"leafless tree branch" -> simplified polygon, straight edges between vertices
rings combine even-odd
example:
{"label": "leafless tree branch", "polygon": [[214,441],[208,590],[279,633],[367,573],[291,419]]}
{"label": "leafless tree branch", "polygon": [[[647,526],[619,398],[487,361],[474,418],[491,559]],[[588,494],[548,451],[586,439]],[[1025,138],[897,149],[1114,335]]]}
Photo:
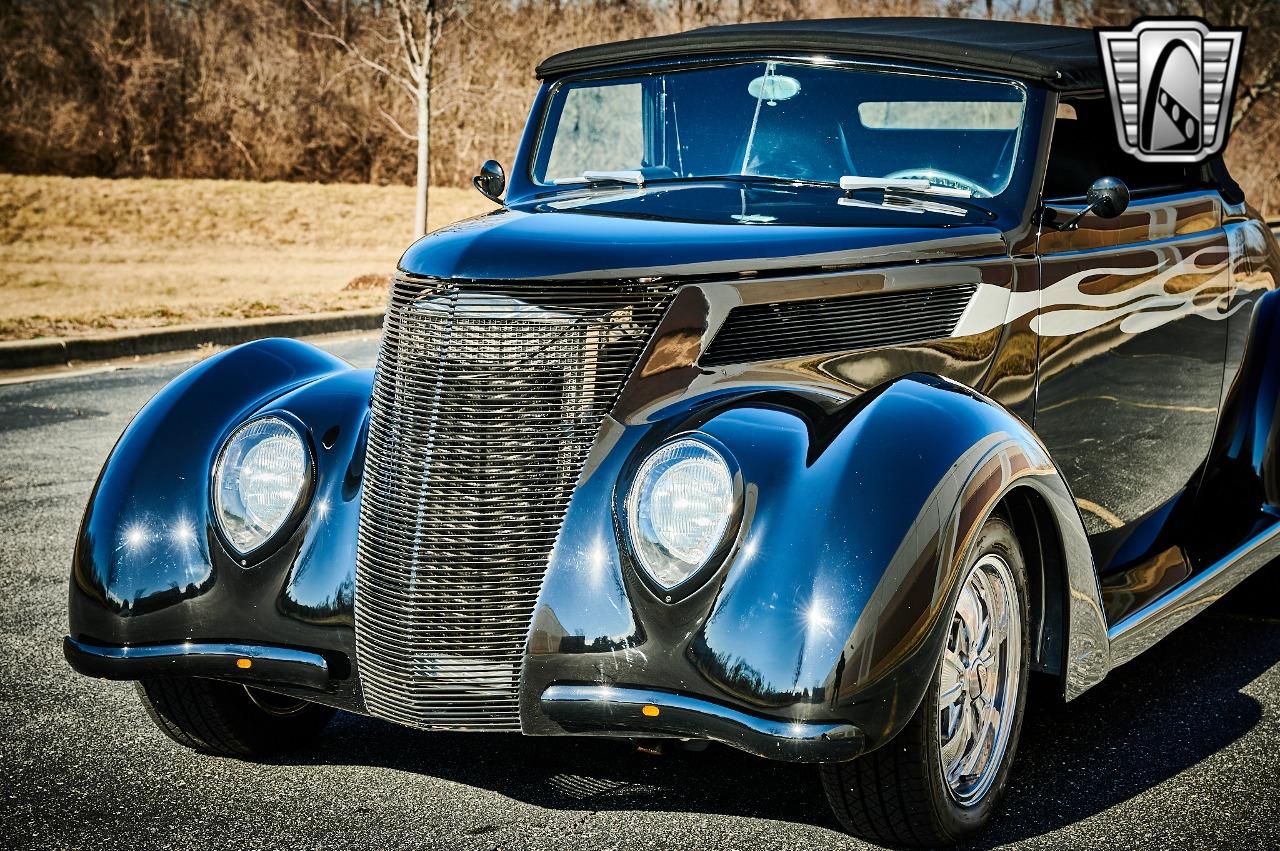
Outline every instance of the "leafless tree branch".
{"label": "leafless tree branch", "polygon": [[418,138],[416,134],[408,131],[389,113],[384,109],[379,106],[378,111],[380,116],[399,134],[408,141],[413,142],[417,142]]}

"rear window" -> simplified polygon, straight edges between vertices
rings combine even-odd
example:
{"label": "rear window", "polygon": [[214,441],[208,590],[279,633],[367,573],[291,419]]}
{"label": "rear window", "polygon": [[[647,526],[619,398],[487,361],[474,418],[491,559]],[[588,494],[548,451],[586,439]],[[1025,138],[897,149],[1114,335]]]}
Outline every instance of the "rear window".
{"label": "rear window", "polygon": [[1022,107],[1021,103],[986,101],[873,101],[861,103],[858,108],[859,117],[864,127],[872,129],[913,129],[943,131],[972,130],[1017,130],[1022,120]]}

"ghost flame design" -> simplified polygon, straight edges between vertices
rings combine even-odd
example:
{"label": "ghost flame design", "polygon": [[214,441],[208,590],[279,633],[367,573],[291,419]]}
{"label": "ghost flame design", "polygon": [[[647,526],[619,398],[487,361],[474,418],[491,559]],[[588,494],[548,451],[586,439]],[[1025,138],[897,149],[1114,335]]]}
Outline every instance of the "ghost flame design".
{"label": "ghost flame design", "polygon": [[[1029,326],[1041,336],[1065,336],[1079,334],[1121,319],[1119,327],[1123,333],[1139,334],[1194,313],[1216,321],[1229,317],[1245,303],[1231,306],[1230,265],[1226,259],[1212,260],[1204,255],[1224,255],[1222,246],[1209,246],[1184,258],[1176,257],[1144,268],[1098,267],[1074,273],[1041,290],[1030,292],[1012,292],[1002,287],[982,283],[953,331],[952,337],[980,334],[1039,311]],[[1113,275],[1136,279],[1151,276],[1135,286],[1101,293],[1086,293],[1082,288],[1086,282]],[[1169,288],[1170,283],[1186,275],[1207,276],[1203,283],[1181,291]]]}

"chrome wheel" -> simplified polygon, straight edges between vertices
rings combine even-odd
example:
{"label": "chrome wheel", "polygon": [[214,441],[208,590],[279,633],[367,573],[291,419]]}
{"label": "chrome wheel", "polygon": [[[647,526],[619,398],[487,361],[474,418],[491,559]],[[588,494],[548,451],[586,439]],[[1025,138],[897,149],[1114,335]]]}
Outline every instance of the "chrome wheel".
{"label": "chrome wheel", "polygon": [[1015,718],[1021,675],[1022,625],[1017,587],[1009,564],[997,554],[987,553],[974,564],[964,580],[951,623],[939,671],[938,713],[942,772],[949,794],[963,807],[979,802],[991,787],[1000,770]]}

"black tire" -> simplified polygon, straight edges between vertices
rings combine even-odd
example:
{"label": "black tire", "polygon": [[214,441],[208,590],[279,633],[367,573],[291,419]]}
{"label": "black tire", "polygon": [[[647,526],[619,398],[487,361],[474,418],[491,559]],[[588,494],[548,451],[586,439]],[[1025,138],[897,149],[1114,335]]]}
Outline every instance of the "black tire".
{"label": "black tire", "polygon": [[849,833],[880,844],[904,847],[932,847],[952,844],[975,835],[987,824],[1005,791],[1022,724],[1028,681],[1028,658],[1027,575],[1022,552],[1007,521],[993,516],[983,526],[965,572],[988,554],[996,554],[1008,564],[1016,587],[1021,629],[1018,683],[1007,743],[990,785],[980,797],[963,806],[953,795],[944,777],[939,704],[940,678],[936,673],[916,714],[892,741],[851,762],[820,766],[824,790],[838,820]]}
{"label": "black tire", "polygon": [[241,758],[263,757],[295,750],[311,741],[332,718],[335,709],[228,682],[189,677],[146,678],[136,684],[141,703],[158,728],[177,743],[201,752]]}

